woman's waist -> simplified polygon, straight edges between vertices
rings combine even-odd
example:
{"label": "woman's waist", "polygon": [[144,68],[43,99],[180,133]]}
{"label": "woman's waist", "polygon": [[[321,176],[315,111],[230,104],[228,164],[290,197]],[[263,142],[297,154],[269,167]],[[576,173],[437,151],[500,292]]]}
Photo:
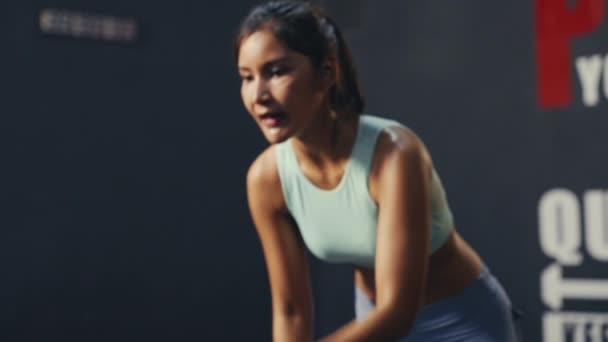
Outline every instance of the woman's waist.
{"label": "woman's waist", "polygon": [[[456,295],[462,291],[478,277],[482,268],[482,263],[480,258],[464,240],[459,235],[456,231],[452,231],[448,239],[445,244],[429,257],[425,289],[423,301],[424,306]],[[355,280],[356,286],[374,302],[376,297],[375,274],[374,269],[355,266]]]}

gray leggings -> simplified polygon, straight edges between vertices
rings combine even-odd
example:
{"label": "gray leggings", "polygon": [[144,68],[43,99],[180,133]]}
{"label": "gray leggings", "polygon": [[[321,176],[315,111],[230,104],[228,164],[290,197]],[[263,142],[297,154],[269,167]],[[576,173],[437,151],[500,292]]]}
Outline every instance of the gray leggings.
{"label": "gray leggings", "polygon": [[[516,332],[511,303],[505,291],[488,269],[484,266],[478,278],[459,294],[444,300],[424,306],[418,313],[413,327],[408,336],[398,340],[402,342],[454,342],[458,341],[489,342],[510,342],[517,341]],[[357,319],[364,319],[374,308],[374,304],[362,291],[355,287],[355,313]]]}

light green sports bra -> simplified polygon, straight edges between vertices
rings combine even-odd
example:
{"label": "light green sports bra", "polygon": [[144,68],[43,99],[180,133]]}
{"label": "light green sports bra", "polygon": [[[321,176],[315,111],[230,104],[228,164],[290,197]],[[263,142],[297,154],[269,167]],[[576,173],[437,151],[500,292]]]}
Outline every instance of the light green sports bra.
{"label": "light green sports bra", "polygon": [[[278,145],[276,151],[277,164],[283,192],[287,207],[297,224],[306,246],[316,257],[329,262],[346,263],[373,268],[375,255],[378,209],[368,190],[368,182],[371,163],[376,142],[382,130],[391,126],[404,126],[395,121],[367,115],[361,115],[356,138],[352,149],[351,156],[343,176],[338,186],[330,190],[321,189],[315,185],[303,174],[296,157],[290,139]],[[432,253],[445,243],[453,226],[453,220],[440,179],[433,168],[431,188],[431,228],[430,249]]]}

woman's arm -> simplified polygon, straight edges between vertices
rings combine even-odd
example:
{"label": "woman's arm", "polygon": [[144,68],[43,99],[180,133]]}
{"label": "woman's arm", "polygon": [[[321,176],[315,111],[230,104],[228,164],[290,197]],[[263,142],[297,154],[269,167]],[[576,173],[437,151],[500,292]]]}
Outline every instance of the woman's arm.
{"label": "woman's arm", "polygon": [[372,178],[374,178],[375,194],[379,209],[375,266],[376,300],[375,308],[365,320],[352,321],[321,341],[393,341],[407,334],[413,325],[417,311],[422,305],[428,261],[430,232],[430,186],[431,170],[430,161],[423,145],[414,134],[402,128],[395,128],[383,133],[379,139],[372,171]]}
{"label": "woman's arm", "polygon": [[275,160],[272,146],[256,160],[249,169],[247,177],[247,191],[250,210],[263,250],[269,277],[271,292],[273,317],[272,322],[273,341],[303,341],[310,342],[313,336],[312,307],[312,294],[309,277],[309,271],[304,248],[296,231],[296,227],[289,218],[283,197]]}

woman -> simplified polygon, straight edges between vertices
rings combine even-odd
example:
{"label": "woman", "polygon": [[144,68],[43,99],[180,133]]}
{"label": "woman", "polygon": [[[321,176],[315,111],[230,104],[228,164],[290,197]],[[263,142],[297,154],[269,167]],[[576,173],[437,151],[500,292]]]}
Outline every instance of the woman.
{"label": "woman", "polygon": [[242,23],[235,44],[243,103],[271,145],[252,163],[247,176],[247,190],[250,209],[263,249],[270,280],[273,316],[273,338],[277,341],[311,341],[313,337],[312,319],[313,301],[304,245],[325,261],[351,263],[355,268],[356,318],[321,341],[392,341],[403,338],[408,341],[514,341],[514,334],[510,303],[504,291],[484,266],[479,257],[453,228],[452,217],[440,182],[424,145],[414,133],[397,122],[363,114],[363,100],[350,57],[340,32],[332,20],[311,4],[303,2],[277,1],[256,6]]}

